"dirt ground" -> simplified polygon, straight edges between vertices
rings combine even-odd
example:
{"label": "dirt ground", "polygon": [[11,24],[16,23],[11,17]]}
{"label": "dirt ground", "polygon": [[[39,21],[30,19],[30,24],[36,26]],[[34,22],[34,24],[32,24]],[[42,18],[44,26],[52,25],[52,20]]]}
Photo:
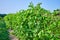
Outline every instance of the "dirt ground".
{"label": "dirt ground", "polygon": [[[18,39],[15,35],[9,34],[9,36],[10,40],[18,40]],[[13,30],[9,30],[8,29],[9,33],[13,32]]]}

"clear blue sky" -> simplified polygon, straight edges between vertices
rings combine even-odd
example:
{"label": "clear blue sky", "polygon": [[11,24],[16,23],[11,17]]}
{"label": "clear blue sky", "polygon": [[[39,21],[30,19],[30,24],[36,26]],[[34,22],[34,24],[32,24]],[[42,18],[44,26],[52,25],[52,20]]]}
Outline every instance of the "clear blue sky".
{"label": "clear blue sky", "polygon": [[40,2],[42,3],[41,7],[51,11],[53,11],[53,10],[58,8],[59,10],[60,8],[60,0],[0,0],[0,13],[14,13],[22,9],[27,9],[30,2],[32,1],[34,5],[35,5]]}

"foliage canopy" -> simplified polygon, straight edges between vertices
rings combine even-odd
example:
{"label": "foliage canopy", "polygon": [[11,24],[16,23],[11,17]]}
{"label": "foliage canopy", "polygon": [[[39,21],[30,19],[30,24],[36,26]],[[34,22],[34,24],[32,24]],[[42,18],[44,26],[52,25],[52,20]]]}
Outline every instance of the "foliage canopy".
{"label": "foliage canopy", "polygon": [[[30,3],[29,8],[25,10],[22,10],[18,12],[15,13],[17,14],[8,14],[8,15],[4,17],[6,24],[7,28],[9,29],[9,28],[13,30],[14,31],[13,34],[17,36],[20,40],[59,40],[59,36],[58,36],[60,32],[58,34],[58,30],[55,28],[60,28],[60,19],[54,15],[54,12],[52,13],[49,11],[45,9],[40,7],[41,4],[37,4],[35,7],[32,3]],[[56,12],[55,11],[55,13],[56,13]]]}

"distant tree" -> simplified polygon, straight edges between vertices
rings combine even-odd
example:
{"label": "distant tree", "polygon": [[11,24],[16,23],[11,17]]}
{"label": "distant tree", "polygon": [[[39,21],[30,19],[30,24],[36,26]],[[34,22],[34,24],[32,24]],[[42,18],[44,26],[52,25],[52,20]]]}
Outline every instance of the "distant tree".
{"label": "distant tree", "polygon": [[60,9],[56,9],[55,11],[54,9],[54,14],[55,16],[60,15]]}
{"label": "distant tree", "polygon": [[56,11],[60,11],[60,9],[55,9],[57,10],[53,10]]}
{"label": "distant tree", "polygon": [[0,14],[0,17],[4,18],[3,17],[7,15],[5,14]]}

